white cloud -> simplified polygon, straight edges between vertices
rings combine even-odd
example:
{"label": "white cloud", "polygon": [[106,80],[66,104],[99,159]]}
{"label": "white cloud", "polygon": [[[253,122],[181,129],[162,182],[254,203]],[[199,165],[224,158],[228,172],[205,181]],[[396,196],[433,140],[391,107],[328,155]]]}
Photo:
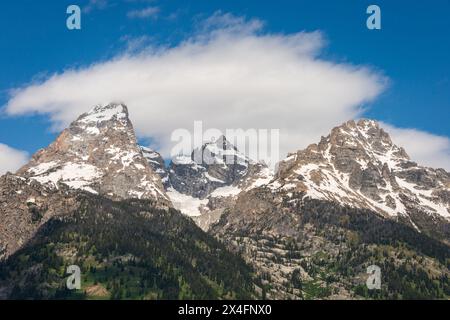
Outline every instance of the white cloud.
{"label": "white cloud", "polygon": [[435,135],[430,133],[414,129],[397,128],[388,124],[382,123],[382,125],[391,136],[394,143],[403,147],[411,158],[411,160],[416,162],[421,165],[437,168],[443,168],[450,172],[450,139],[447,137]]}
{"label": "white cloud", "polygon": [[261,21],[244,19],[227,14],[216,14],[204,22],[197,33],[174,47],[150,47],[137,53],[125,53],[111,60],[76,69],[71,69],[52,76],[45,80],[13,90],[5,110],[11,115],[24,115],[32,113],[48,114],[57,128],[65,127],[80,114],[98,103],[113,101],[123,101],[128,105],[131,118],[140,137],[153,139],[158,145],[152,145],[167,155],[171,147],[170,136],[173,129],[184,128],[192,130],[194,120],[203,120],[204,128],[217,128],[223,130],[227,128],[278,128],[281,132],[281,156],[319,140],[320,136],[328,134],[331,128],[347,120],[360,116],[366,103],[376,98],[386,85],[386,79],[379,73],[367,67],[328,61],[319,56],[325,42],[321,32],[285,34],[272,34],[264,32]]}
{"label": "white cloud", "polygon": [[132,10],[127,13],[127,16],[130,18],[138,18],[142,19],[149,18],[156,18],[160,11],[161,10],[157,7],[149,7],[142,9]]}
{"label": "white cloud", "polygon": [[28,161],[28,155],[26,152],[14,149],[4,144],[0,143],[0,176],[8,171],[14,172],[22,166]]}

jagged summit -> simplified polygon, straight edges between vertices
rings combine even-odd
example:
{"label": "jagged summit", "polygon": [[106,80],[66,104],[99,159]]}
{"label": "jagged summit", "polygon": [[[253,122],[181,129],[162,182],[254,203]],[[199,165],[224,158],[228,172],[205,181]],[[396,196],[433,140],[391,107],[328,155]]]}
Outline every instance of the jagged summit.
{"label": "jagged summit", "polygon": [[410,160],[404,149],[395,145],[392,141],[388,133],[383,130],[376,121],[367,119],[362,119],[357,122],[351,120],[333,129],[330,134],[326,139],[322,139],[321,144],[322,149],[326,148],[330,145],[334,146],[333,151],[340,147],[347,147],[355,149],[363,149],[371,152],[375,155],[381,155],[394,156],[399,159],[404,160]]}
{"label": "jagged summit", "polygon": [[206,143],[202,146],[192,151],[191,156],[180,156],[175,158],[170,165],[170,180],[173,187],[180,192],[194,197],[203,199],[216,189],[220,187],[227,186],[239,183],[243,178],[254,171],[255,163],[238,151],[236,147],[225,138],[225,136],[221,136],[216,140]]}
{"label": "jagged summit", "polygon": [[95,106],[88,112],[81,115],[77,120],[78,121],[85,119],[86,122],[94,121],[96,122],[100,122],[109,120],[115,117],[118,119],[128,119],[128,109],[126,105],[122,103],[113,102],[108,104],[99,104]]}
{"label": "jagged summit", "polygon": [[153,171],[159,175],[164,186],[166,190],[171,186],[169,178],[169,174],[164,161],[163,157],[156,151],[147,147],[145,147],[141,146],[141,149],[144,156],[147,160],[150,167],[152,167]]}
{"label": "jagged summit", "polygon": [[49,184],[55,187],[62,183],[74,189],[81,189],[86,191],[103,195],[113,199],[140,198],[152,199],[169,203],[159,176],[153,170],[145,158],[137,141],[132,124],[128,117],[127,107],[120,102],[96,106],[88,112],[83,114],[66,129],[60,135],[49,147],[37,152],[29,163],[19,170],[17,174],[44,184]]}
{"label": "jagged summit", "polygon": [[191,156],[179,156],[172,161],[169,167],[169,179],[170,183],[167,192],[175,208],[179,209],[182,213],[192,216],[198,225],[205,230],[219,219],[226,208],[231,207],[239,194],[245,191],[262,185],[271,181],[273,177],[273,173],[266,165],[252,161],[243,154],[231,143],[223,135],[216,140],[208,142],[192,151]]}
{"label": "jagged summit", "polygon": [[435,215],[450,219],[450,174],[441,169],[434,169],[422,167],[411,161],[404,149],[394,144],[389,135],[379,125],[376,121],[364,119],[357,121],[349,121],[340,126],[334,128],[327,137],[322,137],[321,141],[293,154],[280,163],[276,181],[270,186],[275,189],[303,192],[309,197],[334,201],[344,205],[371,209],[388,216],[407,215],[421,211],[431,215]]}
{"label": "jagged summit", "polygon": [[212,165],[220,165],[225,168],[226,167],[234,165],[239,165],[243,167],[247,167],[252,161],[238,150],[232,143],[228,141],[224,135],[222,135],[217,139],[213,141],[205,143],[202,147],[194,150],[192,154],[192,159],[197,163],[203,164],[207,166]]}
{"label": "jagged summit", "polygon": [[133,127],[128,115],[128,108],[123,103],[109,103],[111,104],[97,105],[88,112],[83,114],[69,126],[69,131],[71,128],[75,135],[79,132],[83,133],[87,133],[94,137],[103,134],[107,134],[108,130],[123,131],[129,136],[130,142],[134,142],[135,136]]}

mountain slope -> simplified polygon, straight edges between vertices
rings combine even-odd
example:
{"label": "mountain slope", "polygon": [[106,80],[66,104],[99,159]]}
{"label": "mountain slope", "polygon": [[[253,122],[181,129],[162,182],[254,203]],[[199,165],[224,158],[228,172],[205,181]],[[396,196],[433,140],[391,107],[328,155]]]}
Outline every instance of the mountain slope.
{"label": "mountain slope", "polygon": [[49,219],[63,211],[72,209],[77,206],[76,199],[76,191],[63,184],[57,189],[50,185],[43,185],[34,180],[30,180],[11,174],[7,174],[0,177],[0,260],[8,256],[17,250],[29,240],[42,225],[46,223]]}
{"label": "mountain slope", "polygon": [[[224,213],[219,222],[211,226],[209,232],[225,242],[229,249],[241,255],[256,271],[256,282],[262,296],[271,299],[358,299],[365,298],[388,299],[448,299],[450,295],[450,246],[425,234],[418,233],[414,228],[404,223],[380,216],[374,211],[343,206],[333,202],[301,197],[305,194],[294,195],[301,200],[292,203],[291,198],[279,193],[260,188],[252,190],[240,196],[235,206]],[[381,290],[368,290],[366,286],[367,275],[366,270],[371,265],[380,266],[382,279]]]}
{"label": "mountain slope", "polygon": [[[51,218],[41,226],[38,232],[23,248],[16,252],[0,265],[0,292],[4,298],[23,299],[65,299],[76,298],[133,299],[217,299],[252,298],[253,287],[250,268],[239,258],[228,252],[225,247],[203,232],[189,219],[173,209],[165,210],[155,208],[155,200],[129,200],[117,202],[88,193],[77,192],[76,200],[77,206],[74,210],[64,211],[59,215]],[[65,288],[66,267],[73,264],[78,265],[82,272],[82,291],[70,291]]]}

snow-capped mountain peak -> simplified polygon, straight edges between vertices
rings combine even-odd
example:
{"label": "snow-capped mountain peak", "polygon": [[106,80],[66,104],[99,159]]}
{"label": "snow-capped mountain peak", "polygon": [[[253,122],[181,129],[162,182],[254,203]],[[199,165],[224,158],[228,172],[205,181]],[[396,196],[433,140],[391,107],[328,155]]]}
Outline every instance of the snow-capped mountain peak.
{"label": "snow-capped mountain peak", "polygon": [[353,121],[349,121],[342,125],[333,129],[331,133],[327,138],[323,139],[319,145],[323,149],[330,148],[330,154],[340,157],[342,149],[353,150],[355,155],[362,161],[373,161],[382,163],[389,163],[391,161],[397,162],[402,161],[408,161],[409,157],[403,148],[396,146],[392,141],[389,135],[380,127],[378,123],[372,120],[362,119],[357,122]]}
{"label": "snow-capped mountain peak", "polygon": [[114,118],[126,121],[128,118],[128,109],[124,104],[120,103],[111,103],[109,104],[101,104],[97,105],[88,112],[80,116],[77,121],[87,123],[97,123],[110,120]]}
{"label": "snow-capped mountain peak", "polygon": [[225,209],[230,207],[241,193],[268,183],[273,179],[273,172],[266,165],[252,161],[241,152],[223,136],[216,140],[205,143],[202,147],[195,149],[190,156],[177,156],[169,166],[169,175],[170,185],[167,189],[167,193],[175,207],[183,213],[192,217],[201,228],[207,230],[211,224],[217,222]]}
{"label": "snow-capped mountain peak", "polygon": [[30,162],[18,171],[18,175],[46,184],[56,187],[61,183],[75,189],[81,189],[93,193],[101,194],[114,199],[139,198],[155,199],[163,202],[170,203],[166,194],[160,178],[153,170],[144,156],[141,148],[138,144],[131,121],[129,120],[127,107],[120,103],[111,103],[104,105],[98,105],[88,112],[83,114],[66,129],[60,135],[50,146],[36,153]]}
{"label": "snow-capped mountain peak", "polygon": [[385,216],[406,216],[410,217],[420,211],[431,215],[450,219],[450,174],[441,169],[434,169],[422,167],[411,161],[404,149],[395,145],[388,134],[374,120],[359,120],[358,122],[350,121],[333,129],[328,137],[322,137],[320,144],[312,144],[305,149],[291,155],[280,163],[277,178],[270,186],[274,190],[281,190],[288,193],[303,192],[308,197],[332,201],[345,205],[373,210]]}
{"label": "snow-capped mountain peak", "polygon": [[174,159],[170,166],[170,180],[174,188],[180,192],[194,197],[203,199],[208,196],[211,192],[220,187],[232,185],[237,183],[251,171],[251,166],[257,165],[243,154],[238,151],[236,147],[223,136],[216,140],[206,143],[202,146],[193,150],[190,157],[186,156],[179,156]]}

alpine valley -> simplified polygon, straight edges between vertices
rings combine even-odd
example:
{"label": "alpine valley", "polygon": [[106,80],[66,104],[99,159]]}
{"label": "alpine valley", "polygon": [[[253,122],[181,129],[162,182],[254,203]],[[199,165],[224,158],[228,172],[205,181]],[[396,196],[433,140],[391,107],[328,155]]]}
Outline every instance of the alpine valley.
{"label": "alpine valley", "polygon": [[[139,145],[125,105],[119,102],[96,106],[73,122],[50,146],[37,152],[28,163],[17,171],[0,177],[0,299],[450,299],[450,174],[443,169],[423,167],[411,160],[405,150],[393,143],[388,134],[373,120],[349,121],[333,129],[316,144],[288,155],[274,170],[247,157],[223,136],[167,163],[157,151]],[[82,283],[80,290],[66,290],[67,268],[70,264],[80,266]],[[367,266],[378,265],[381,271],[381,290],[369,290],[366,284]],[[206,154],[210,157],[205,163],[196,160]]]}

